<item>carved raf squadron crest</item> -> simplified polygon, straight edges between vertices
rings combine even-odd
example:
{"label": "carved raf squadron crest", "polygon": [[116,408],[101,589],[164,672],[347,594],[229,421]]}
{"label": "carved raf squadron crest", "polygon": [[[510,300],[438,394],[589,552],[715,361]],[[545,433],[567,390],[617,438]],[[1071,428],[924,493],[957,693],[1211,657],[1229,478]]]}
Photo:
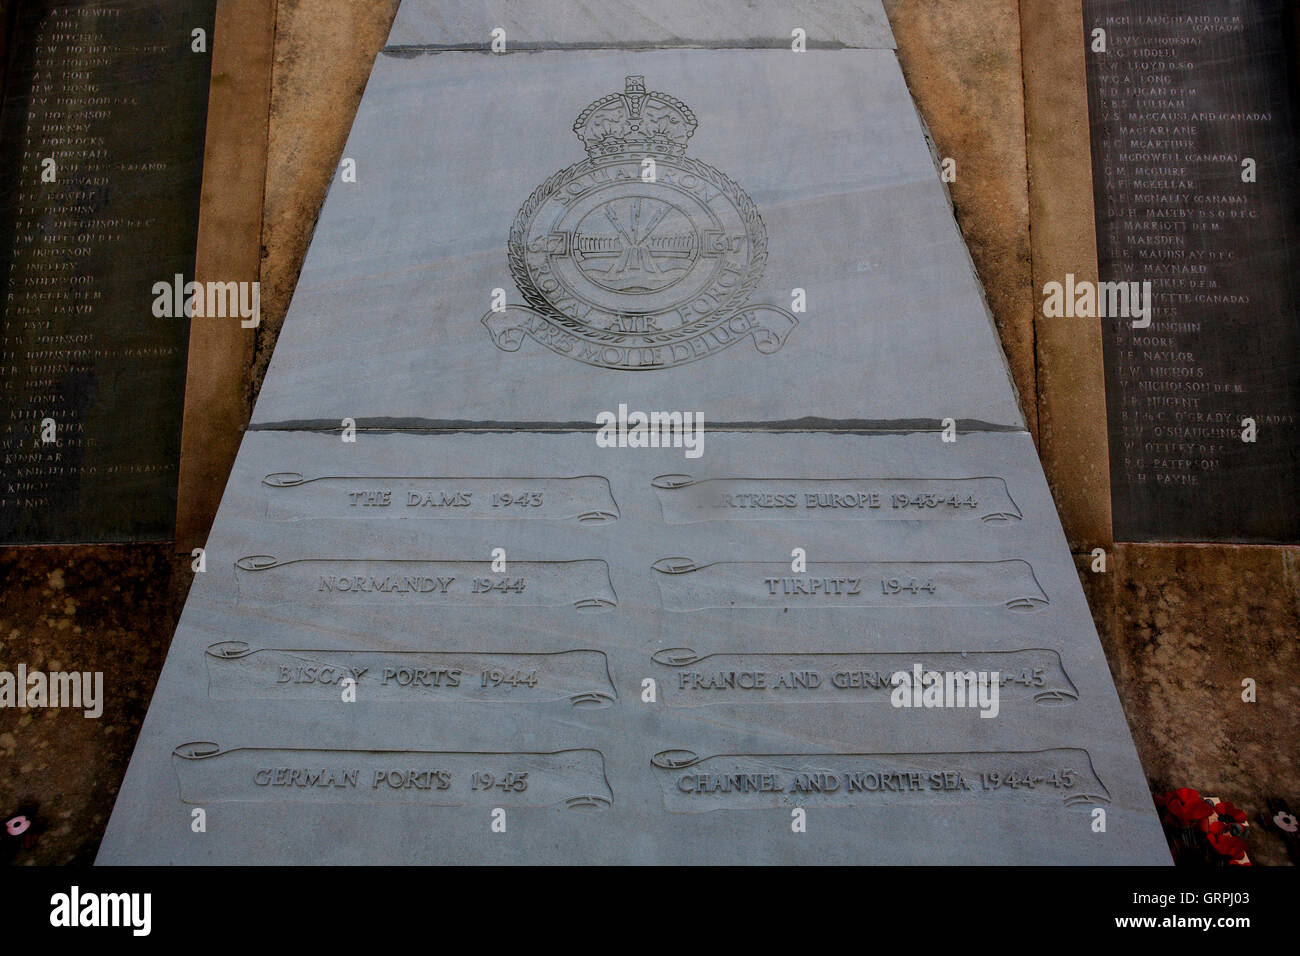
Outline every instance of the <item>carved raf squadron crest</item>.
{"label": "carved raf squadron crest", "polygon": [[511,273],[527,304],[488,313],[482,320],[500,349],[518,351],[526,334],[556,352],[598,367],[634,370],[665,368],[704,358],[749,337],[762,354],[777,352],[798,320],[780,307],[745,304],[762,276],[767,254],[766,230],[754,204],[742,189],[720,171],[684,154],[698,122],[687,105],[667,94],[646,90],[643,76],[628,76],[625,91],[608,95],[587,106],[573,125],[589,156],[540,184],[519,211],[509,232],[508,255]]}

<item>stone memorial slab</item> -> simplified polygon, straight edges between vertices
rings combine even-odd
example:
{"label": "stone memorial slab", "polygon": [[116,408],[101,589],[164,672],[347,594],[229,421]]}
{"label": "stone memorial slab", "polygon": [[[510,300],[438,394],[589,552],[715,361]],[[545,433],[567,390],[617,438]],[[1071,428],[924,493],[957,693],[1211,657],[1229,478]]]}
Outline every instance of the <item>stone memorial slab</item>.
{"label": "stone memorial slab", "polygon": [[[1151,283],[1155,303],[1147,328],[1116,317],[1103,321],[1114,531],[1124,541],[1300,542],[1300,310],[1295,281],[1300,265],[1295,228],[1300,219],[1300,159],[1294,49],[1288,48],[1288,4],[1282,0],[1152,2],[1148,0],[1084,0],[1085,26],[1107,31],[1107,53],[1088,53],[1088,81],[1100,270],[1103,281]],[[1255,425],[1251,441],[1242,440],[1248,418]]]}
{"label": "stone memorial slab", "polygon": [[[159,315],[155,285],[193,277],[208,87],[215,0],[124,2],[120,0],[38,0],[18,9],[3,101],[0,198],[0,267],[7,280],[0,302],[0,373],[6,409],[0,437],[0,545],[171,539],[174,527],[189,318],[170,309]],[[205,46],[196,52],[193,31],[204,30]]]}
{"label": "stone memorial slab", "polygon": [[400,7],[389,34],[387,46],[390,50],[431,49],[482,49],[496,30],[503,30],[508,49],[568,49],[622,47],[790,48],[792,29],[804,29],[808,48],[895,48],[892,33],[880,2],[852,0],[746,0],[700,0],[696,3],[651,7],[626,0],[605,0],[597,11],[560,0],[487,0],[477,3],[406,2]]}
{"label": "stone memorial slab", "polygon": [[[454,49],[454,32],[418,33],[435,6],[406,2],[393,29],[404,47],[380,55],[353,132],[359,182],[332,187],[283,333],[100,851],[100,863],[1165,863],[1164,841],[1059,522],[920,126],[890,49],[562,49],[561,33],[535,37],[531,52],[491,57]],[[555,148],[556,87],[589,88],[566,120],[580,138]],[[603,335],[621,355],[645,353],[642,364],[600,359]],[[871,23],[884,23],[873,3],[854,6]],[[463,3],[466,24],[494,11]],[[656,158],[654,180],[639,178],[645,157]],[[944,417],[965,424],[946,442]]]}
{"label": "stone memorial slab", "polygon": [[[337,425],[346,416],[365,426],[589,424],[610,395],[634,409],[660,408],[669,394],[677,407],[703,410],[710,425],[833,422],[869,427],[934,426],[949,416],[978,426],[1024,427],[995,331],[892,50],[601,50],[487,57],[471,52],[380,53],[344,154],[359,159],[358,183],[331,187],[253,421],[253,427]],[[590,155],[596,130],[574,131],[575,120],[592,101],[624,94],[627,76],[684,104],[680,130],[666,133],[653,184],[642,182],[642,156]],[[696,242],[663,258],[667,266],[636,294],[638,312],[617,320],[620,290],[601,278],[600,268],[619,259],[589,255],[620,239],[605,211],[627,220],[641,197],[651,243]],[[864,387],[847,389],[828,372],[830,359],[869,378]],[[451,139],[440,117],[475,116]],[[795,288],[804,290],[807,311],[791,312]],[[535,308],[546,294],[555,296],[556,315]],[[491,312],[496,288],[507,299],[504,312]],[[586,116],[598,131],[605,118]]]}

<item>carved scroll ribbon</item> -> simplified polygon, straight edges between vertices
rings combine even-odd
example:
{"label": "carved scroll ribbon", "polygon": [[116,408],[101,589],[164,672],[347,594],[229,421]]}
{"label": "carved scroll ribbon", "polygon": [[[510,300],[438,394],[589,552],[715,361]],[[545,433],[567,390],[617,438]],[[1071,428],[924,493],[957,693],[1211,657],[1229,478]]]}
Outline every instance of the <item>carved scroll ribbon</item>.
{"label": "carved scroll ribbon", "polygon": [[290,521],[314,518],[407,519],[576,520],[583,523],[600,523],[617,520],[619,513],[607,479],[599,476],[560,478],[471,477],[331,476],[308,477],[296,472],[278,472],[263,477],[268,521]]}
{"label": "carved scroll ribbon", "polygon": [[605,775],[603,755],[595,749],[577,749],[544,753],[500,753],[269,748],[240,748],[223,751],[215,742],[190,742],[174,749],[172,759],[182,801],[186,803],[267,802],[330,804],[394,804],[398,805],[540,807],[561,805],[573,809],[604,809],[612,804],[613,796]]}
{"label": "carved scroll ribbon", "polygon": [[578,335],[558,323],[551,317],[526,306],[511,305],[498,312],[490,311],[483,316],[482,322],[498,349],[509,352],[517,352],[527,337],[559,354],[601,367],[627,369],[665,368],[688,363],[726,349],[748,338],[759,352],[770,355],[780,350],[798,321],[791,313],[778,307],[765,305],[750,306],[714,323],[690,339],[631,345],[628,341],[615,338],[605,342]]}
{"label": "carved scroll ribbon", "polygon": [[869,607],[912,606],[1003,606],[1013,610],[1032,610],[1049,603],[1028,562],[1021,560],[950,562],[808,562],[806,571],[792,573],[789,563],[725,562],[698,565],[688,557],[661,558],[653,564],[665,609],[680,612],[712,608]]}
{"label": "carved scroll ribbon", "polygon": [[674,670],[660,682],[662,699],[667,706],[694,706],[722,703],[888,702],[893,687],[890,677],[900,671],[911,673],[917,664],[925,671],[964,674],[968,672],[999,673],[999,694],[1001,701],[1025,699],[1047,706],[1072,704],[1079,694],[1065,671],[1058,652],[1047,648],[978,652],[757,653],[699,655],[689,648],[667,648],[652,653],[652,661]]}
{"label": "carved scroll ribbon", "polygon": [[301,559],[282,561],[270,555],[250,555],[235,562],[239,601],[337,608],[357,605],[486,607],[569,606],[579,610],[602,610],[616,606],[617,600],[605,561],[597,559],[565,561],[508,561],[507,572],[494,572],[489,561],[370,559]]}
{"label": "carved scroll ribbon", "polygon": [[1005,480],[999,477],[955,478],[722,478],[698,480],[689,475],[671,474],[655,477],[651,483],[659,499],[665,521],[670,524],[731,520],[979,520],[988,524],[1021,520],[1022,514],[1008,492]]}
{"label": "carved scroll ribbon", "polygon": [[205,657],[209,679],[209,697],[220,700],[304,700],[339,701],[342,681],[352,679],[357,703],[430,703],[448,701],[535,703],[566,700],[575,708],[606,708],[617,698],[605,653],[589,649],[549,653],[414,651],[346,651],[255,648],[238,640],[209,645]]}
{"label": "carved scroll ribbon", "polygon": [[785,807],[864,807],[886,805],[947,805],[988,800],[1033,805],[1093,806],[1110,803],[1109,793],[1096,774],[1088,752],[1074,747],[1039,751],[839,754],[726,754],[703,757],[689,750],[666,750],[650,759],[667,810],[678,812],[767,809]]}

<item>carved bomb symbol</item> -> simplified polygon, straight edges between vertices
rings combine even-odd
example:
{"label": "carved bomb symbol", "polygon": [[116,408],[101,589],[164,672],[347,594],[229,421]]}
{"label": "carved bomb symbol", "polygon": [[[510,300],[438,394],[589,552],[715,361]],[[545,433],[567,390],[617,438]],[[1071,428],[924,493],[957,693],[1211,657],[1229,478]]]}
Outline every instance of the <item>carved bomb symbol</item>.
{"label": "carved bomb symbol", "polygon": [[668,94],[646,90],[643,76],[628,76],[624,91],[603,97],[585,108],[573,126],[589,157],[555,174],[535,190],[516,215],[507,243],[511,275],[528,305],[489,312],[482,320],[500,349],[517,352],[526,335],[556,352],[598,367],[632,370],[666,368],[707,357],[749,337],[762,354],[778,352],[798,320],[780,307],[746,304],[762,276],[767,256],[767,233],[756,208],[744,191],[718,169],[684,155],[698,121],[688,106]]}

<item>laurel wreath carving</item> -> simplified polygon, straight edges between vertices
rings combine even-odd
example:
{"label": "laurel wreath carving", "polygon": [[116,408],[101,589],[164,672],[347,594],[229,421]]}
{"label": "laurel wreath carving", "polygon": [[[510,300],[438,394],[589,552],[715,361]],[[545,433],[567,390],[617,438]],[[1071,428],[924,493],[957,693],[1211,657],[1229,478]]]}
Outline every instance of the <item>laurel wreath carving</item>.
{"label": "laurel wreath carving", "polygon": [[[691,323],[666,331],[635,334],[635,347],[673,344],[720,325],[743,307],[761,279],[767,259],[767,232],[756,206],[740,186],[714,167],[689,157],[673,157],[672,164],[712,184],[731,200],[746,226],[751,250],[751,257],[742,281],[717,309]],[[508,263],[514,281],[528,305],[576,337],[593,343],[627,346],[630,333],[592,328],[559,311],[533,281],[526,264],[527,229],[537,209],[569,179],[608,164],[608,160],[598,162],[588,159],[557,172],[536,188],[517,213],[508,236]]]}

